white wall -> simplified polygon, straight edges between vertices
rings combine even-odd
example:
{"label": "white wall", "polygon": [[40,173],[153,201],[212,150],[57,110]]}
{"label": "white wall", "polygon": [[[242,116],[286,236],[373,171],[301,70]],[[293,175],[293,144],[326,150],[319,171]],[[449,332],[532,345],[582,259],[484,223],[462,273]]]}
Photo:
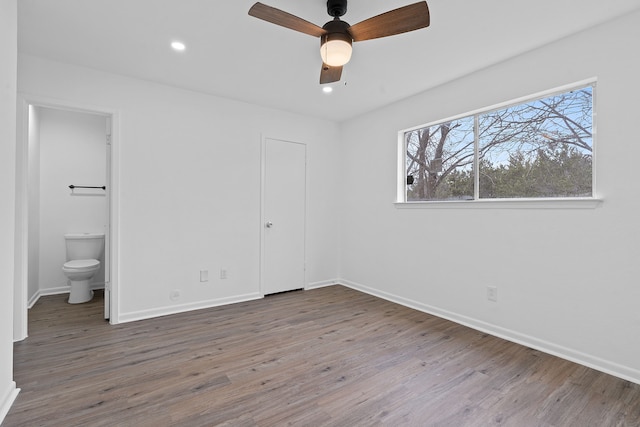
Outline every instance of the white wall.
{"label": "white wall", "polygon": [[[19,59],[19,92],[67,104],[94,105],[117,111],[120,127],[117,142],[118,219],[118,281],[120,311],[117,322],[250,298],[259,297],[260,209],[260,151],[262,135],[308,143],[307,281],[312,284],[332,280],[338,276],[336,245],[338,238],[337,200],[331,197],[338,191],[338,177],[333,166],[339,152],[339,133],[337,124],[197,93],[25,56]],[[201,283],[198,276],[201,269],[210,270],[210,282]],[[181,291],[181,300],[173,301],[168,297],[175,288]],[[228,280],[217,279],[220,268],[228,270]]]}
{"label": "white wall", "polygon": [[[106,143],[106,116],[38,107],[39,125],[39,156],[34,153],[39,159],[39,225],[35,226],[39,229],[38,258],[33,262],[39,262],[38,287],[41,294],[69,291],[67,279],[61,269],[65,261],[65,241],[63,237],[65,233],[105,233],[107,223],[107,215],[106,192],[101,189],[78,189],[71,191],[68,185],[95,186],[106,185],[107,148]],[[101,257],[101,269],[92,277],[92,283],[98,286],[104,284],[104,257]]]}
{"label": "white wall", "polygon": [[[640,12],[573,36],[343,124],[344,164],[342,211],[341,275],[350,285],[570,358],[640,383],[640,313],[638,309],[640,266],[640,182],[637,176],[640,147],[637,128],[640,93],[640,62],[637,53],[640,36]],[[597,209],[401,209],[395,208],[397,131],[596,76],[598,80],[596,107],[597,115],[596,170],[598,195],[605,200]],[[498,303],[487,301],[486,286],[498,286]]]}
{"label": "white wall", "polygon": [[0,424],[4,418],[17,393],[13,377],[13,305],[14,257],[15,177],[16,97],[17,16],[16,0],[0,0],[0,70],[0,197],[2,201],[0,205],[0,287],[2,294],[0,301]]}

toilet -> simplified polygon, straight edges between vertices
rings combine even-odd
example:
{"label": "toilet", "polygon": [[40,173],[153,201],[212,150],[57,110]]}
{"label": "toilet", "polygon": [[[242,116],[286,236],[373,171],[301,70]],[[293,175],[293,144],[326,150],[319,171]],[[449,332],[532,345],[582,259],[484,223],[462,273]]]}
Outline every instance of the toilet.
{"label": "toilet", "polygon": [[90,301],[93,297],[93,292],[90,287],[90,281],[93,276],[100,268],[100,263],[99,259],[102,255],[104,248],[104,234],[98,233],[81,233],[77,234],[64,234],[66,246],[66,262],[63,266],[62,270],[69,280],[70,286],[70,293],[68,301],[71,304],[83,303]]}

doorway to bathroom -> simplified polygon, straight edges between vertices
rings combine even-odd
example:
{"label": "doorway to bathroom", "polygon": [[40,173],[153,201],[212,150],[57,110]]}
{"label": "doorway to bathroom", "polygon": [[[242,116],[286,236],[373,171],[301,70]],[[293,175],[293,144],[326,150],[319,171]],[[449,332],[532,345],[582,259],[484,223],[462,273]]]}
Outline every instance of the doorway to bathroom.
{"label": "doorway to bathroom", "polygon": [[22,340],[28,335],[28,311],[41,296],[69,293],[70,287],[62,266],[66,261],[64,234],[75,233],[104,234],[104,250],[99,260],[101,265],[90,280],[92,290],[104,289],[104,292],[95,292],[96,298],[104,298],[104,318],[114,322],[113,256],[114,252],[112,218],[114,197],[113,160],[114,130],[117,124],[115,113],[104,109],[55,103],[48,100],[23,99],[18,118],[18,135],[17,168],[18,182],[16,220],[16,250],[14,340]]}

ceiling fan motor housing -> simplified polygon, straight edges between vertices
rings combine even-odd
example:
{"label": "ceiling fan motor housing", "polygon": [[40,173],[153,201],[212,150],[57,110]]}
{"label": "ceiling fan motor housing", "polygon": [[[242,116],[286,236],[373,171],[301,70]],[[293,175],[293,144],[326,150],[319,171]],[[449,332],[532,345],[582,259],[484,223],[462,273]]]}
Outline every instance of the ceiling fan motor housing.
{"label": "ceiling fan motor housing", "polygon": [[343,16],[347,11],[347,0],[327,0],[327,11],[330,16],[337,17]]}
{"label": "ceiling fan motor housing", "polygon": [[342,40],[350,44],[352,44],[353,39],[348,31],[349,24],[339,19],[335,19],[326,23],[322,28],[328,32],[320,37],[320,43],[322,47],[327,41],[334,40]]}

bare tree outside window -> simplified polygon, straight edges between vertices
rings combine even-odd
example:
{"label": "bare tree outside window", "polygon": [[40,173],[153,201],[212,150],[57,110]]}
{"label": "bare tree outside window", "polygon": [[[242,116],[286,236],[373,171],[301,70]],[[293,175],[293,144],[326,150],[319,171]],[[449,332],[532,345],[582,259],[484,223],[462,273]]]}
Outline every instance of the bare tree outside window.
{"label": "bare tree outside window", "polygon": [[[593,85],[560,94],[417,129],[405,133],[407,185],[406,201],[461,200],[474,198],[474,183],[478,183],[478,198],[526,198],[591,197],[593,193],[592,183],[593,125]],[[475,177],[474,168],[476,149],[479,175]],[[477,135],[474,131],[477,121]]]}
{"label": "bare tree outside window", "polygon": [[472,115],[458,120],[442,123],[405,133],[407,148],[406,168],[408,176],[413,176],[413,184],[407,186],[407,201],[464,199],[473,199],[474,194],[472,172],[474,157],[474,119]]}
{"label": "bare tree outside window", "polygon": [[592,196],[592,86],[479,115],[479,144],[480,198],[494,198],[579,197]]}

